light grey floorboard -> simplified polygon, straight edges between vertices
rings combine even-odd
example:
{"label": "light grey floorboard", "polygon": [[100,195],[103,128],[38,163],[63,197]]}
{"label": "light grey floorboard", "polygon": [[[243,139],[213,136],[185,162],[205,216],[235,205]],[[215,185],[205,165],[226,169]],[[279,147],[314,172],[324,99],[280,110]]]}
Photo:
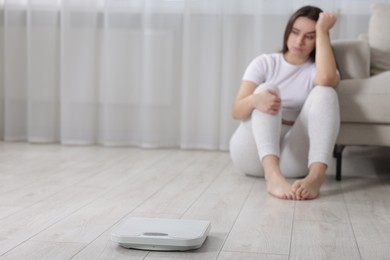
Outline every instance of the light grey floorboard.
{"label": "light grey floorboard", "polygon": [[33,260],[62,260],[69,259],[76,253],[84,247],[85,245],[81,243],[62,243],[46,241],[47,242],[26,241],[21,245],[23,249],[21,250],[14,250],[5,255],[0,259],[13,260],[24,260],[28,259]]}
{"label": "light grey floorboard", "polygon": [[302,221],[298,220],[294,222],[290,259],[294,259],[298,260],[309,259],[360,259],[359,253],[352,229],[349,224],[335,222],[309,221]]}
{"label": "light grey floorboard", "polygon": [[[264,179],[247,177],[234,168],[227,152],[166,149],[143,149],[122,147],[42,145],[2,142],[0,146],[0,259],[213,259],[269,259],[273,260],[298,259],[389,259],[390,209],[390,148],[380,147],[346,147],[343,157],[343,179],[340,183],[334,180],[334,168],[330,168],[319,198],[311,201],[285,201],[274,198],[267,194]],[[198,219],[210,220],[213,228],[201,249],[185,252],[160,252],[125,249],[110,241],[111,232],[128,216]]]}
{"label": "light grey floorboard", "polygon": [[71,193],[63,194],[61,193],[53,196],[43,201],[39,202],[28,208],[27,208],[0,220],[0,254],[3,254],[27,240],[53,224],[64,218],[94,199],[95,199],[96,194],[99,194],[99,190],[95,188],[78,187],[73,189]]}
{"label": "light grey floorboard", "polygon": [[[116,223],[135,208],[152,195],[169,181],[172,176],[176,176],[177,172],[175,168],[180,166],[174,164],[173,160],[179,156],[176,152],[172,152],[168,157],[163,160],[136,174],[112,188],[89,204],[75,212],[71,215],[57,223],[33,238],[33,240],[45,241],[68,242],[76,241],[79,242],[90,243],[111,226]],[[154,174],[157,170],[161,170],[161,174],[158,175]],[[180,167],[187,167],[185,164]]]}
{"label": "light grey floorboard", "polygon": [[253,181],[241,175],[234,169],[230,162],[229,167],[225,168],[221,174],[212,183],[204,193],[184,214],[181,218],[188,219],[202,219],[210,221],[212,227],[210,233],[203,246],[199,249],[194,251],[177,253],[167,252],[152,252],[147,256],[146,260],[157,259],[216,259],[229,233],[235,222],[244,202],[245,202],[253,186]]}
{"label": "light grey floorboard", "polygon": [[304,201],[297,201],[295,208],[294,220],[311,221],[333,222],[342,223],[349,223],[349,217],[346,204],[344,198],[341,188],[340,182],[336,181],[333,176],[328,176],[328,177],[322,187],[321,192],[321,196],[314,200]]}
{"label": "light grey floorboard", "polygon": [[224,251],[219,255],[218,260],[287,260],[289,259],[288,255],[282,255],[264,254],[256,253],[236,252],[232,252]]}
{"label": "light grey floorboard", "polygon": [[[0,226],[3,226],[0,230],[0,255],[3,254],[26,240],[31,238],[63,219],[83,208],[105,194],[108,191],[98,186],[92,186],[74,185],[65,190],[63,190],[45,199],[38,202],[33,205],[8,216],[0,220]],[[159,152],[152,156],[154,152],[151,152],[147,158],[146,155],[144,163],[138,168],[144,168],[148,165],[160,159],[164,152]],[[115,181],[117,186],[121,179]],[[78,221],[84,221],[81,217]],[[137,164],[139,160],[133,163]],[[72,242],[79,242],[77,241],[69,241]],[[45,241],[51,241],[46,239]]]}
{"label": "light grey floorboard", "polygon": [[280,200],[272,197],[266,193],[265,181],[262,179],[257,180],[256,183],[233,228],[224,246],[223,251],[247,252],[269,254],[283,254],[288,255],[290,246],[295,201]]}

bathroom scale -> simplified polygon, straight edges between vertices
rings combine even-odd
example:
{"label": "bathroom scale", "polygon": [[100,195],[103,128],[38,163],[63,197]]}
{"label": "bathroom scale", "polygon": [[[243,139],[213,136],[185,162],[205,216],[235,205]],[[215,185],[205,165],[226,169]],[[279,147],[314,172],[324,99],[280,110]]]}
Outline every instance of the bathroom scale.
{"label": "bathroom scale", "polygon": [[111,240],[117,243],[121,246],[127,248],[147,250],[166,251],[185,251],[200,248],[207,237],[211,227],[210,221],[201,220],[179,219],[153,218],[144,218],[132,217],[124,220],[119,225],[111,234]]}

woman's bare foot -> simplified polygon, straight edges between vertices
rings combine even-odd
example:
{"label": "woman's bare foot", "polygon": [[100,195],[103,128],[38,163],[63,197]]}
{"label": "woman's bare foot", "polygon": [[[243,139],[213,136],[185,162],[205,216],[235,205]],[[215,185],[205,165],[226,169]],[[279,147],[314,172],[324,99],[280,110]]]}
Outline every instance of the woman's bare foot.
{"label": "woman's bare foot", "polygon": [[295,199],[300,200],[306,200],[315,199],[320,193],[320,188],[326,177],[325,171],[327,166],[321,163],[314,163],[310,168],[309,173],[304,179],[295,181],[292,185],[292,190],[295,195]]}
{"label": "woman's bare foot", "polygon": [[269,194],[278,198],[283,199],[293,200],[295,197],[291,184],[287,182],[287,180],[283,177],[279,167],[279,158],[274,155],[268,155],[263,158],[263,165],[265,172],[265,179],[267,183],[267,190]]}
{"label": "woman's bare foot", "polygon": [[266,174],[267,190],[268,193],[275,197],[282,199],[292,200],[296,198],[295,197],[291,184],[287,182],[287,180],[279,173],[276,172],[271,174]]}

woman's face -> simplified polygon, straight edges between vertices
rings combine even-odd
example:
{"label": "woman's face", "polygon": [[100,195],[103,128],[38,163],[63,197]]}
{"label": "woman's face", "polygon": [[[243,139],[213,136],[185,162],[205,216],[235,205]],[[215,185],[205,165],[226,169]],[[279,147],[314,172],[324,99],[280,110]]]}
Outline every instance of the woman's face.
{"label": "woman's face", "polygon": [[300,59],[308,59],[310,54],[314,50],[315,46],[316,33],[315,32],[316,22],[306,17],[298,17],[295,21],[292,28],[290,35],[288,37],[287,44],[289,55],[293,55]]}

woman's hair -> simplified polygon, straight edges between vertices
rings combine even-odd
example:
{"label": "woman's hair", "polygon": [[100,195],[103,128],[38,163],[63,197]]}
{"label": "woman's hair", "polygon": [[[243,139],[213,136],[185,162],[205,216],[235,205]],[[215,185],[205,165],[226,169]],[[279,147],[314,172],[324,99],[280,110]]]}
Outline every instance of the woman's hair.
{"label": "woman's hair", "polygon": [[[312,20],[317,22],[319,18],[319,13],[323,12],[320,8],[313,6],[308,6],[310,5],[299,8],[295,13],[293,13],[288,22],[286,26],[284,35],[282,52],[283,54],[287,52],[288,50],[287,42],[288,38],[291,33],[294,24],[296,20],[300,17],[306,17]],[[316,48],[315,46],[313,50],[310,54],[310,58],[314,61],[315,61],[315,56]]]}

